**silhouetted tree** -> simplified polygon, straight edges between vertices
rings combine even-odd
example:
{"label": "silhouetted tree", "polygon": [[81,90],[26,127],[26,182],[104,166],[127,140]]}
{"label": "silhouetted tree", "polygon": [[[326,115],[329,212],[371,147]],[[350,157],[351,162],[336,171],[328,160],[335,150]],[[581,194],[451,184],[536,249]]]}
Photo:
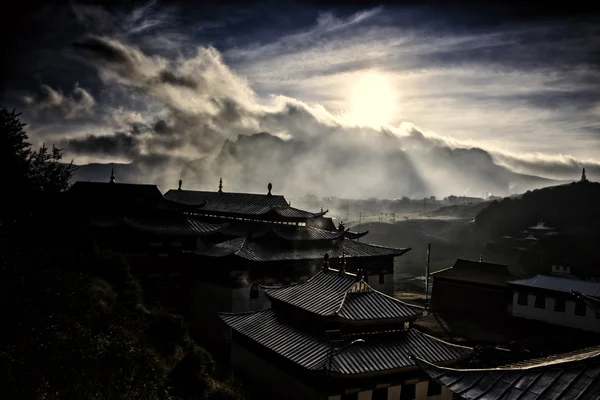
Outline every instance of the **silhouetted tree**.
{"label": "silhouetted tree", "polygon": [[215,378],[212,358],[192,341],[180,317],[145,305],[141,288],[123,257],[114,253],[99,251],[85,226],[76,223],[63,197],[73,170],[72,166],[60,164],[61,154],[59,149],[42,147],[37,151],[32,151],[18,114],[0,108],[0,150],[6,166],[2,172],[13,187],[7,188],[0,223],[0,303],[4,306],[0,321],[2,328],[0,346],[0,399],[148,399],[241,398],[240,390],[229,381],[220,381]]}

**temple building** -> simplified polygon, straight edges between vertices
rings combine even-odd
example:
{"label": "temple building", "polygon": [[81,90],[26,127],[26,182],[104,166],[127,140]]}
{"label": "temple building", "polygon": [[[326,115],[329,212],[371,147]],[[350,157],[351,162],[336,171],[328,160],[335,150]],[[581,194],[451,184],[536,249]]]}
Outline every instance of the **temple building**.
{"label": "temple building", "polygon": [[519,278],[515,274],[514,276],[506,265],[484,262],[482,258],[478,261],[458,259],[452,267],[440,270],[430,274],[433,279],[431,306],[433,311],[440,312],[459,313],[477,315],[483,315],[508,316],[510,310],[512,291],[508,282]]}
{"label": "temple building", "polygon": [[595,332],[600,332],[600,315],[596,306],[600,301],[600,283],[546,275],[538,275],[531,278],[509,282],[513,289],[512,315],[515,317],[541,321],[551,324],[560,325],[572,328]]}
{"label": "temple building", "polygon": [[415,363],[414,356],[439,365],[453,365],[472,356],[472,349],[444,342],[411,327],[411,323],[423,314],[424,308],[405,303],[372,288],[364,279],[360,269],[356,275],[345,271],[345,257],[338,269],[329,268],[329,257],[325,256],[322,269],[305,282],[279,287],[264,287],[272,308],[244,313],[220,313],[220,317],[231,329],[231,365],[239,375],[255,385],[254,389],[266,398],[315,399],[359,399],[363,400],[394,399],[451,399],[453,394],[434,382],[430,382]]}
{"label": "temple building", "polygon": [[539,359],[535,359],[495,368],[479,369],[458,369],[443,367],[421,359],[416,360],[418,364],[431,379],[446,387],[458,397],[469,400],[514,400],[533,399],[556,400],[574,399],[581,400],[598,400],[600,391],[600,347],[591,347],[568,353],[559,354]]}
{"label": "temple building", "polygon": [[227,224],[212,235],[213,241],[193,250],[183,251],[176,262],[191,278],[193,300],[192,325],[199,328],[193,330],[211,339],[223,337],[216,316],[216,312],[245,312],[263,309],[269,306],[269,300],[260,285],[284,285],[304,282],[320,270],[320,264],[325,253],[330,254],[332,267],[338,266],[343,255],[348,271],[364,270],[365,280],[374,288],[389,295],[393,295],[393,276],[394,258],[406,253],[411,248],[393,248],[371,245],[357,240],[369,232],[352,232],[341,223],[336,227],[332,219],[325,216],[328,211],[310,212],[292,207],[284,196],[271,193],[273,188],[269,183],[266,194],[232,193],[224,191],[220,180],[217,192],[184,190],[180,187],[165,193],[165,199],[186,206],[204,205],[186,214],[208,224]]}
{"label": "temple building", "polygon": [[119,251],[130,256],[138,255],[167,255],[184,249],[192,250],[206,245],[203,240],[211,243],[211,236],[228,225],[222,222],[213,223],[201,221],[190,215],[203,207],[206,203],[182,204],[166,199],[156,185],[116,183],[113,171],[109,182],[75,182],[65,194],[70,214],[78,218],[79,222],[88,225],[95,235],[99,245]]}

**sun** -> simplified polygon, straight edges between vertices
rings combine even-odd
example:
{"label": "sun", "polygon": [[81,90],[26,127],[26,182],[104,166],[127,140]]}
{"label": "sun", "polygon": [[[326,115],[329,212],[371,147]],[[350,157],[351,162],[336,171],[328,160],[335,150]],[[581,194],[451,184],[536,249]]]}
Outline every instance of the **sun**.
{"label": "sun", "polygon": [[351,92],[349,100],[350,106],[350,111],[348,116],[355,124],[379,127],[389,122],[394,116],[396,108],[396,94],[389,79],[382,74],[377,72],[370,72],[361,76],[353,86]]}

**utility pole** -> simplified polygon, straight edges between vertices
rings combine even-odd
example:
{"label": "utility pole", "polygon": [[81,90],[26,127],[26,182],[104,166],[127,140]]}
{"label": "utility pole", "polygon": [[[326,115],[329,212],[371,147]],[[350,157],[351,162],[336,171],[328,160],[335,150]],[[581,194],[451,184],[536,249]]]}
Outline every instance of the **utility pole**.
{"label": "utility pole", "polygon": [[[359,220],[358,231],[360,232],[362,217],[362,210],[359,210]],[[361,238],[356,239],[359,241],[360,239]]]}
{"label": "utility pole", "polygon": [[426,302],[430,301],[429,300],[429,276],[430,262],[431,242],[428,242],[427,252],[426,267],[426,285],[425,289],[426,293]]}

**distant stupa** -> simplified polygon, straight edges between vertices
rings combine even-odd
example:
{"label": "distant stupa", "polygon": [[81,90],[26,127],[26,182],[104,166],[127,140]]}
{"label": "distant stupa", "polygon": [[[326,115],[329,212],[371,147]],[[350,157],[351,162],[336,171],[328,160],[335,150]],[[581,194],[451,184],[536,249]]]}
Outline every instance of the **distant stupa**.
{"label": "distant stupa", "polygon": [[585,168],[583,168],[582,173],[581,179],[580,182],[586,182],[588,181],[586,177]]}

